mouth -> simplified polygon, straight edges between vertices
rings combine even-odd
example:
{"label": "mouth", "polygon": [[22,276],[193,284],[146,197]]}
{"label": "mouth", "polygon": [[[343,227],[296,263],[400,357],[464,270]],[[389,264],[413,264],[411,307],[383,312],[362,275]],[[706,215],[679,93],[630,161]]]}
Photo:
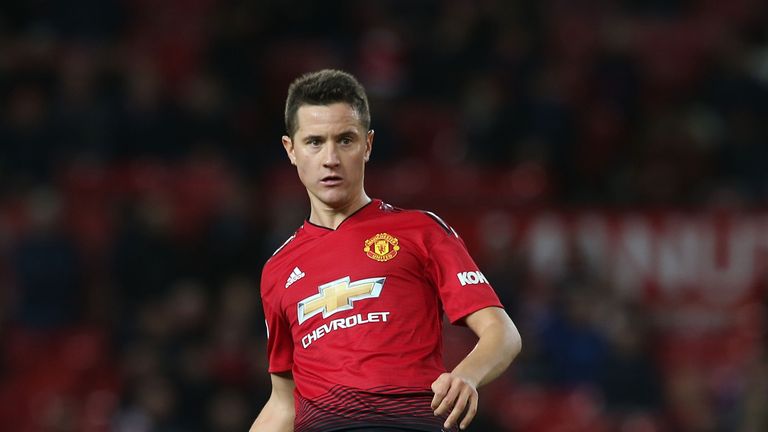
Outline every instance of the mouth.
{"label": "mouth", "polygon": [[343,180],[342,177],[335,175],[331,175],[321,178],[320,183],[325,186],[335,186],[341,184],[342,180]]}

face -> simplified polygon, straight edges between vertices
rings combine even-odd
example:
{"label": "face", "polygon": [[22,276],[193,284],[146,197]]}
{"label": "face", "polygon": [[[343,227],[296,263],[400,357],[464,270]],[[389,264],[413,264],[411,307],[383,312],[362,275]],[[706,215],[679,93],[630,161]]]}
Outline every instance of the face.
{"label": "face", "polygon": [[302,105],[297,112],[297,129],[293,137],[283,136],[282,141],[291,163],[296,166],[300,179],[308,191],[313,208],[341,209],[366,199],[363,189],[364,171],[365,164],[370,156],[373,139],[373,131],[366,131],[354,109],[347,103],[336,103],[329,105]]}

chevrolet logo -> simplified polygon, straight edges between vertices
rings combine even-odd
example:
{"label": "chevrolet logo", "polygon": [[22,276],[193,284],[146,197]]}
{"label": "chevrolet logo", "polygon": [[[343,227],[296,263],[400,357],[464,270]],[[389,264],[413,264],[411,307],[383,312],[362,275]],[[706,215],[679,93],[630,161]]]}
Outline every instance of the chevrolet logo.
{"label": "chevrolet logo", "polygon": [[350,277],[345,277],[319,286],[319,293],[309,297],[303,300],[298,303],[298,316],[299,324],[301,324],[310,318],[322,312],[324,318],[341,311],[353,309],[353,302],[364,299],[379,297],[386,278],[380,277],[365,279],[353,282],[350,282]]}

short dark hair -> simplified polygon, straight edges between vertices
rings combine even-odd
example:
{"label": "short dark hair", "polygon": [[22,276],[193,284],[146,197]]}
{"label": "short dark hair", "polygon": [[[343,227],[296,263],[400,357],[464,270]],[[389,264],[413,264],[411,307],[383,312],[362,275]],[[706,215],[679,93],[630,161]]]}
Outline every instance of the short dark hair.
{"label": "short dark hair", "polygon": [[289,86],[285,109],[285,124],[287,132],[292,138],[298,127],[296,118],[298,109],[304,105],[328,105],[341,102],[349,104],[356,112],[360,118],[362,124],[367,131],[370,127],[370,114],[368,100],[364,88],[355,77],[346,72],[332,69],[326,69],[305,74],[298,78]]}

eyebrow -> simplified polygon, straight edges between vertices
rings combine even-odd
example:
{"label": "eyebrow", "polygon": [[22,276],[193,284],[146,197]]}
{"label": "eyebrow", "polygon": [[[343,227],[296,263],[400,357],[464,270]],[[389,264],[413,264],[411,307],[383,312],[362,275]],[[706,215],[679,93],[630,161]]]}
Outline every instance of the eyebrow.
{"label": "eyebrow", "polygon": [[303,142],[307,142],[313,140],[319,140],[321,141],[325,139],[323,136],[319,135],[308,135],[302,139]]}
{"label": "eyebrow", "polygon": [[[336,138],[348,136],[359,136],[359,133],[353,128],[351,128],[334,135],[333,137]],[[301,140],[305,142],[312,140],[318,140],[322,141],[326,140],[325,135],[311,134],[313,135],[308,135]]]}
{"label": "eyebrow", "polygon": [[340,137],[352,135],[358,136],[359,135],[356,129],[352,128],[354,129],[349,129],[341,132],[336,135],[336,137]]}

